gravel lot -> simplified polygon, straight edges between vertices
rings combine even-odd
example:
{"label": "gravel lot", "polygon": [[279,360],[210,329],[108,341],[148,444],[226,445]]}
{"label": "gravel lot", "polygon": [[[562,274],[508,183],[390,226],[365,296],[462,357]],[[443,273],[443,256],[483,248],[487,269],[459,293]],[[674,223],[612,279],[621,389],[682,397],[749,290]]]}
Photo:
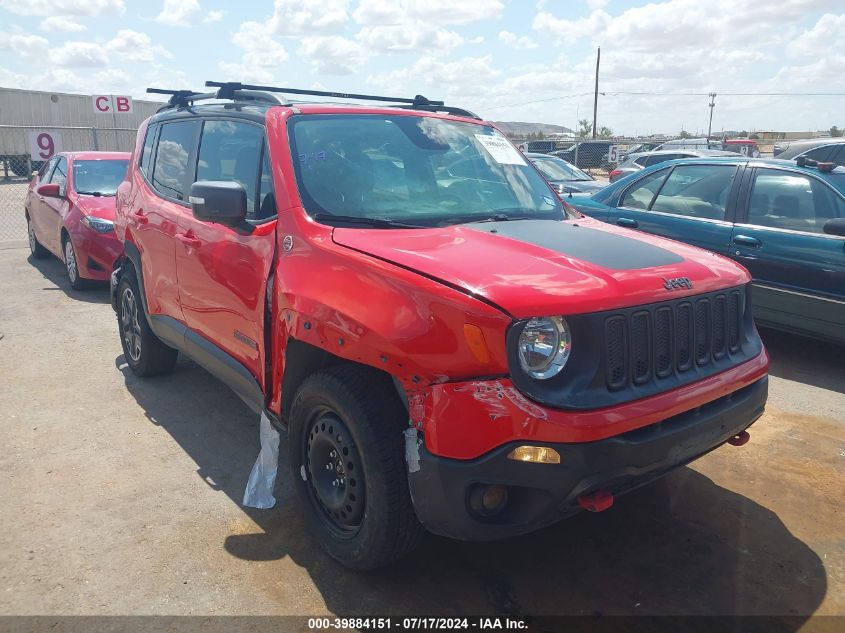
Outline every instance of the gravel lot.
{"label": "gravel lot", "polygon": [[751,431],[751,443],[741,448],[726,446],[650,486],[622,498],[605,514],[584,514],[534,534],[498,543],[470,544],[430,537],[418,553],[394,568],[367,574],[348,572],[323,554],[303,527],[298,504],[284,476],[278,485],[276,510],[247,510],[240,505],[245,482],[258,450],[257,420],[228,389],[190,362],[181,360],[172,376],[137,380],[125,367],[106,288],[79,293],[70,290],[59,260],[29,261],[25,249],[0,250],[0,454],[0,614],[486,614],[845,614],[845,518],[842,507],[845,467],[845,349],[765,331],[764,335],[773,360],[769,409]]}

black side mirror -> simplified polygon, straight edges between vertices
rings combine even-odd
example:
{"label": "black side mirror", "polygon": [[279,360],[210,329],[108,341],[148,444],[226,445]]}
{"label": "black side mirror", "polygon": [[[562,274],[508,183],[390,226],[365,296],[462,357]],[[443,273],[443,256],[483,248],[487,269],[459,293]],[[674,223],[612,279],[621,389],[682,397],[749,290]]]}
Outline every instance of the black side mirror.
{"label": "black side mirror", "polygon": [[191,187],[189,199],[194,217],[202,221],[218,223],[233,226],[240,224],[245,220],[247,209],[247,199],[244,187],[235,181],[196,181]]}
{"label": "black side mirror", "polygon": [[834,219],[827,220],[823,226],[824,233],[837,236],[845,237],[845,218],[836,218]]}

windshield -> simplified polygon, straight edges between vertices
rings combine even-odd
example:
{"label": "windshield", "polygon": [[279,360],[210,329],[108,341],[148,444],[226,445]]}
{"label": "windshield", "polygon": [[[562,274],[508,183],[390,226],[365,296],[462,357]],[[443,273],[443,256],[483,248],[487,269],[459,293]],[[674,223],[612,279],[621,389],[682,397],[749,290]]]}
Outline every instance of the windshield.
{"label": "windshield", "polygon": [[591,176],[562,159],[549,157],[547,158],[532,158],[531,160],[547,180],[554,181],[573,181],[594,180]]}
{"label": "windshield", "polygon": [[115,195],[117,188],[124,178],[128,167],[128,159],[121,160],[75,160],[73,164],[73,180],[75,192],[83,194]]}
{"label": "windshield", "polygon": [[290,136],[298,186],[306,211],[323,221],[329,215],[385,220],[416,225],[432,226],[492,219],[530,218],[561,219],[566,217],[562,204],[537,172],[507,139],[491,127],[429,117],[394,115],[307,115],[294,117]]}

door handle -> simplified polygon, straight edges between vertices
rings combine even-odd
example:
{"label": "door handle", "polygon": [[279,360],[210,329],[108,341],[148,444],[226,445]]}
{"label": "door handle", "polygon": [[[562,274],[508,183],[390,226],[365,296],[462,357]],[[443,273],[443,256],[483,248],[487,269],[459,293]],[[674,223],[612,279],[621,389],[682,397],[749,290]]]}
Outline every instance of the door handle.
{"label": "door handle", "polygon": [[633,219],[627,218],[618,218],[616,222],[619,226],[630,228],[638,228],[638,221]]}
{"label": "door handle", "polygon": [[761,240],[750,236],[742,235],[735,235],[732,240],[734,244],[754,248],[759,248],[762,244]]}
{"label": "door handle", "polygon": [[140,210],[132,214],[136,220],[137,224],[142,225],[147,224],[149,220],[145,213],[141,210]]}
{"label": "door handle", "polygon": [[176,234],[177,239],[188,247],[195,248],[200,248],[201,242],[198,238],[193,235],[185,233],[186,234]]}

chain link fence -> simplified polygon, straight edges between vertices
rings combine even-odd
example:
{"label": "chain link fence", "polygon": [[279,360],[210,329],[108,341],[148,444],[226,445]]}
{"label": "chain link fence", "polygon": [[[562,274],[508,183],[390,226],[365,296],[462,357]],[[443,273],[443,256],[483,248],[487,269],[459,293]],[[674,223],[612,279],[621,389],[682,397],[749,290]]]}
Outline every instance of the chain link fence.
{"label": "chain link fence", "polygon": [[15,125],[0,125],[0,245],[27,241],[27,231],[24,210],[24,203],[33,172],[39,170],[54,154],[65,151],[131,151],[134,146],[137,128],[108,128],[64,126],[42,127]]}

